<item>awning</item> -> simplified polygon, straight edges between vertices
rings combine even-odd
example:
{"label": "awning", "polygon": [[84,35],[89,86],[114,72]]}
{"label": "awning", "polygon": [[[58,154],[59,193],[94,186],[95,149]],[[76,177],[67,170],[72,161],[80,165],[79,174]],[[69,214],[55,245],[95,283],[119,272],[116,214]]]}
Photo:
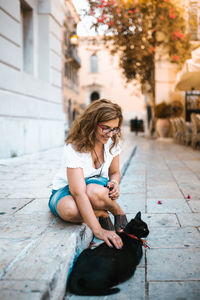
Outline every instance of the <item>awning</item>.
{"label": "awning", "polygon": [[175,87],[176,89],[184,91],[199,90],[200,90],[200,47],[192,51],[192,58],[187,60],[185,63],[183,68],[182,71],[177,74],[177,79]]}
{"label": "awning", "polygon": [[198,72],[190,72],[184,73],[181,77],[179,81],[176,85],[176,89],[182,90],[183,91],[200,90],[200,71]]}

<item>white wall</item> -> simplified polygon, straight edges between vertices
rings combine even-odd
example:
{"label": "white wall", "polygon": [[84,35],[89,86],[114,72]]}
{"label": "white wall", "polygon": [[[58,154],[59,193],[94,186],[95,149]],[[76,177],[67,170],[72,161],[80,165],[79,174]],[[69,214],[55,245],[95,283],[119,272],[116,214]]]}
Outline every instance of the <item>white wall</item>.
{"label": "white wall", "polygon": [[[64,114],[62,108],[62,52],[61,48],[62,30],[62,26],[64,18],[64,0],[25,0],[28,5],[32,8],[33,14],[33,29],[32,36],[28,41],[29,52],[30,56],[25,57],[28,61],[24,62],[23,53],[22,23],[20,13],[20,0],[0,0],[0,62],[0,134],[1,138],[0,149],[0,158],[5,158],[14,155],[21,155],[47,149],[64,144]],[[29,66],[26,69],[24,63]]]}
{"label": "white wall", "polygon": [[174,93],[174,84],[176,80],[177,71],[178,71],[176,64],[173,64],[166,60],[161,60],[156,62],[155,69],[155,86],[156,90],[155,92],[156,96],[155,103],[158,104],[162,102],[163,101],[168,102],[172,97]]}

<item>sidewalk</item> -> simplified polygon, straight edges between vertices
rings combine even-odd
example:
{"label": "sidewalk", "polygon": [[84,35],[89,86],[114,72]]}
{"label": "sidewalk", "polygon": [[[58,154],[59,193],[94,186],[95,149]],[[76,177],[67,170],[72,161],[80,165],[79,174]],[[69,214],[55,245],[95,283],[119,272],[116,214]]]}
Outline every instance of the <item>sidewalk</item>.
{"label": "sidewalk", "polygon": [[[172,141],[159,140],[150,140],[140,137],[134,137],[134,143],[138,146],[135,154],[131,160],[120,186],[121,190],[121,195],[119,201],[122,207],[128,215],[129,220],[134,217],[138,211],[142,211],[142,217],[148,224],[150,231],[148,242],[152,249],[144,250],[144,256],[133,277],[128,281],[120,285],[121,291],[117,294],[108,296],[92,297],[86,297],[91,300],[163,300],[200,300],[200,151],[195,151],[188,147],[176,144]],[[68,294],[64,300],[77,300],[86,298]]]}
{"label": "sidewalk", "polygon": [[[0,240],[0,300],[13,300],[18,299],[22,300],[55,299],[55,300],[62,299],[65,293],[66,282],[66,278],[70,265],[77,250],[88,246],[92,238],[92,232],[85,224],[79,225],[71,225],[60,220],[51,214],[48,207],[48,200],[51,190],[51,185],[52,179],[59,166],[63,147],[32,155],[16,158],[0,160],[0,176],[1,180],[0,195],[0,227],[1,231]],[[135,146],[134,139],[134,134],[130,132],[129,127],[124,127],[124,142],[120,156],[121,166],[121,172],[123,173]]]}

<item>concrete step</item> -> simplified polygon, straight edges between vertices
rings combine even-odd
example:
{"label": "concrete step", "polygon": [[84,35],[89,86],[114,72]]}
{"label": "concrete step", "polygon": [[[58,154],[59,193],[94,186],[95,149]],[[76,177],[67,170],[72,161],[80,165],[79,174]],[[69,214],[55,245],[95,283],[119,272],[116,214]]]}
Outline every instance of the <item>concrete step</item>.
{"label": "concrete step", "polygon": [[[78,225],[72,225],[63,222],[57,218],[56,219],[49,216],[49,220],[45,219],[45,215],[35,216],[21,214],[12,218],[8,223],[4,225],[1,231],[1,265],[0,300],[11,299],[62,299],[65,292],[67,274],[75,254],[88,246],[93,236],[91,231],[86,224]],[[9,256],[7,252],[9,250]]]}
{"label": "concrete step", "polygon": [[[92,232],[86,224],[78,225],[67,223],[52,215],[47,204],[51,189],[51,184],[50,177],[47,178],[47,173],[52,174],[52,168],[58,165],[60,149],[33,156],[4,161],[2,163],[3,182],[7,188],[7,192],[3,187],[0,202],[0,218],[1,222],[0,227],[1,231],[0,238],[0,300],[17,299],[23,300],[34,299],[51,299],[56,300],[63,299],[65,292],[67,275],[74,258],[78,254],[89,245],[93,237]],[[132,138],[133,134],[126,129],[125,134],[126,139],[122,147],[122,152],[120,156],[121,164],[121,172],[124,172],[129,158],[133,151],[134,145]],[[16,172],[16,177],[14,171],[11,187],[7,184],[11,181],[10,172],[13,168]]]}

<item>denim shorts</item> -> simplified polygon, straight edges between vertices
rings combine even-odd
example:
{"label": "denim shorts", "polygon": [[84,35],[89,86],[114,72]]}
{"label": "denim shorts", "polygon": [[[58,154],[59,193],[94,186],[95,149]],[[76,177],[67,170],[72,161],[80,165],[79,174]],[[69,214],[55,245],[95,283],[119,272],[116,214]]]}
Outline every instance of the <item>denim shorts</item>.
{"label": "denim shorts", "polygon": [[[51,211],[51,212],[57,216],[59,216],[58,212],[57,211],[57,205],[59,200],[64,197],[67,196],[71,195],[68,185],[64,186],[64,187],[57,190],[52,190],[52,193],[49,199],[49,203],[48,204]],[[85,178],[86,185],[91,184],[98,184],[103,186],[106,187],[108,180],[106,177],[88,177],[90,178]]]}

